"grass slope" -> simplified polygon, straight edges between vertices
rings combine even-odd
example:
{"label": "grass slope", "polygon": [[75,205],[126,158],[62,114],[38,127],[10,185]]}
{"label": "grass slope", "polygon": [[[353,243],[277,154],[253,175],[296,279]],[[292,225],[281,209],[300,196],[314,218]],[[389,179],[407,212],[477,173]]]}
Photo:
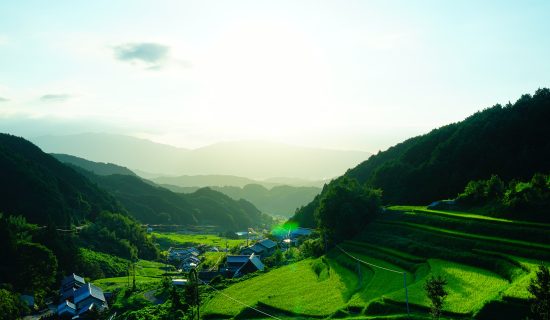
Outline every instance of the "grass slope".
{"label": "grass slope", "polygon": [[[136,284],[145,284],[155,282],[159,282],[162,276],[166,271],[166,265],[162,263],[144,260],[139,260],[136,264],[135,268],[136,276]],[[98,279],[92,282],[100,287],[105,291],[110,292],[127,287],[132,283],[132,277],[128,278],[128,276],[124,276],[120,277],[115,277]]]}
{"label": "grass slope", "polygon": [[[434,211],[419,207],[392,207],[376,222],[369,225],[363,234],[352,240],[341,244],[342,248],[357,258],[402,273],[393,273],[366,265],[358,266],[356,261],[337,249],[333,249],[325,258],[326,267],[319,266],[321,259],[303,261],[264,273],[226,288],[222,292],[248,304],[269,310],[279,315],[302,317],[321,317],[395,319],[402,317],[405,309],[405,291],[403,287],[403,272],[407,273],[409,300],[413,317],[419,319],[427,315],[429,303],[422,285],[430,275],[440,275],[447,279],[449,292],[444,309],[448,318],[465,318],[494,319],[506,316],[505,312],[525,316],[521,308],[521,298],[525,302],[529,295],[526,288],[540,261],[550,261],[550,237],[546,225],[499,219],[494,219],[457,212]],[[230,317],[261,318],[260,314],[254,314],[219,293],[205,305],[206,314]],[[514,306],[519,301],[519,309]]]}

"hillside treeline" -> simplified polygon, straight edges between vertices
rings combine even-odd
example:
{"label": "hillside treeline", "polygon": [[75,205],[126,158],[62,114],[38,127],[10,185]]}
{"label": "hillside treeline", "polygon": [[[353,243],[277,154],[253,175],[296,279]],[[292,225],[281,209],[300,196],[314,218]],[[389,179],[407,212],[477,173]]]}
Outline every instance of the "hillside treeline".
{"label": "hillside treeline", "polygon": [[550,209],[550,175],[545,175],[537,172],[529,181],[519,181],[514,179],[507,184],[497,175],[493,175],[490,179],[470,181],[465,188],[463,192],[459,194],[456,200],[458,206],[463,209],[491,213],[497,216],[515,219],[525,220],[548,221]]}
{"label": "hillside treeline", "polygon": [[[550,131],[547,126],[550,119],[550,89],[538,89],[534,95],[524,95],[513,104],[497,105],[476,113],[460,122],[444,126],[429,133],[409,139],[371,157],[356,167],[347,171],[345,176],[351,178],[368,187],[383,190],[382,200],[384,204],[403,204],[426,205],[436,200],[452,198],[463,191],[468,182],[473,180],[488,179],[495,173],[505,181],[530,179],[536,172],[550,172]],[[300,208],[292,219],[306,226],[315,226],[314,213],[319,204],[320,195],[309,204]],[[325,186],[322,194],[328,190]]]}

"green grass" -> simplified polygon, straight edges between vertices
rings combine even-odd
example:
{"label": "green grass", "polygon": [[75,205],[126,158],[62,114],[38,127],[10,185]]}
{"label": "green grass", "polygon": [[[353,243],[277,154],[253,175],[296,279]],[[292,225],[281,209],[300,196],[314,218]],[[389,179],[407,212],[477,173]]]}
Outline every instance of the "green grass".
{"label": "green grass", "polygon": [[[330,270],[322,271],[319,277],[311,265],[319,262],[319,260],[306,259],[296,263],[273,270],[245,281],[239,282],[223,290],[223,293],[249,305],[254,305],[261,303],[278,309],[287,310],[298,314],[318,316],[331,314],[346,304],[346,293],[349,285],[353,285],[352,274],[340,267],[335,262],[328,260]],[[234,316],[240,313],[245,307],[236,303],[222,294],[217,294],[210,301],[206,302],[203,308],[203,314],[222,314]]]}
{"label": "green grass", "polygon": [[[494,309],[483,307],[497,304],[496,309],[501,310],[511,298],[525,303],[529,295],[526,288],[533,277],[541,260],[548,261],[550,257],[550,238],[547,233],[550,225],[501,219],[469,213],[428,210],[423,207],[394,206],[378,220],[366,227],[364,233],[354,239],[340,244],[343,248],[358,258],[381,266],[402,272],[406,270],[410,304],[413,311],[413,319],[427,318],[429,304],[423,286],[429,275],[442,275],[448,282],[447,289],[449,293],[444,308],[449,318],[470,318],[483,311],[490,318]],[[402,319],[405,306],[405,293],[402,274],[389,272],[364,265],[360,267],[361,277],[357,274],[357,262],[337,250],[332,250],[326,257],[326,263],[319,259],[301,261],[228,286],[223,292],[248,304],[265,308],[283,319],[304,317],[328,317],[352,319]],[[215,294],[205,307],[206,313],[250,318],[251,312],[220,294]],[[259,315],[252,316],[259,319]]]}
{"label": "green grass", "polygon": [[509,224],[528,226],[535,227],[539,227],[550,228],[550,224],[540,223],[536,222],[513,220],[505,219],[484,215],[467,212],[456,211],[450,210],[436,210],[428,209],[424,206],[391,206],[386,208],[387,209],[393,211],[417,212],[438,215],[460,218],[475,220],[482,220],[494,222],[499,222]]}
{"label": "green grass", "polygon": [[207,268],[209,269],[218,266],[225,255],[225,252],[205,252],[203,256],[204,260],[202,261],[201,265],[209,267]]}
{"label": "green grass", "polygon": [[[166,270],[166,265],[162,263],[144,260],[139,260],[136,264],[135,268],[136,276],[136,284],[146,284],[160,281],[162,276]],[[114,277],[98,279],[92,282],[103,289],[104,291],[111,292],[128,286],[128,276],[124,276],[120,277]],[[132,283],[132,277],[130,277],[130,286]]]}
{"label": "green grass", "polygon": [[228,247],[231,248],[246,244],[246,240],[240,239],[229,239],[223,238],[217,235],[210,234],[206,235],[194,234],[166,233],[161,233],[155,232],[150,235],[156,238],[156,242],[160,244],[162,249],[167,249],[171,246],[202,245],[215,246],[221,250],[225,248],[227,243]]}
{"label": "green grass", "polygon": [[550,250],[550,245],[523,241],[503,238],[502,237],[488,236],[476,234],[462,232],[441,228],[418,224],[406,222],[387,222],[385,223],[398,224],[403,225],[415,228],[423,229],[429,231],[437,232],[460,237],[463,238],[468,238],[478,240],[482,240],[491,241],[503,244],[510,245],[520,246],[530,248],[535,248],[545,250]]}
{"label": "green grass", "polygon": [[[448,281],[447,290],[449,294],[445,302],[444,310],[451,312],[464,314],[473,313],[478,310],[488,301],[499,297],[500,293],[509,287],[509,283],[497,275],[485,270],[469,266],[436,259],[428,260],[430,274],[435,275],[440,275]],[[409,303],[414,304],[428,306],[429,301],[426,297],[423,287],[428,273],[424,276],[408,287],[409,295]],[[392,300],[404,303],[405,298],[404,289],[399,290],[387,296]]]}

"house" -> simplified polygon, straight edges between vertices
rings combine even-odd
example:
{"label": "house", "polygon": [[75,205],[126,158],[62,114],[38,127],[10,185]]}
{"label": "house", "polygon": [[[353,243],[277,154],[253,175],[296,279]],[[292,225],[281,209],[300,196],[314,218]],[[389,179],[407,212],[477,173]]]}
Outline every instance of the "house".
{"label": "house", "polygon": [[313,231],[312,229],[305,228],[299,227],[289,232],[289,235],[291,239],[295,239],[301,237],[309,236]]}
{"label": "house", "polygon": [[181,261],[186,258],[190,255],[198,256],[201,252],[199,250],[193,247],[188,247],[190,248],[169,248],[168,253],[168,259],[172,261]]}
{"label": "house", "polygon": [[187,279],[172,279],[172,284],[175,286],[183,286],[187,285],[188,281]]}
{"label": "house", "polygon": [[259,257],[252,255],[251,255],[249,259],[238,269],[236,271],[233,276],[234,277],[239,277],[246,274],[264,270],[264,266]]}
{"label": "house", "polygon": [[90,311],[95,309],[98,310],[102,310],[108,307],[105,297],[102,289],[90,283],[86,283],[83,278],[73,273],[62,280],[60,292],[61,302],[57,308],[57,313],[60,318],[65,319],[87,319]]}
{"label": "house", "polygon": [[266,257],[272,255],[275,251],[277,247],[277,243],[276,242],[269,239],[264,239],[259,241],[255,244],[241,250],[241,254],[246,255],[254,254],[258,256]]}
{"label": "house", "polygon": [[181,267],[180,267],[183,271],[188,272],[192,269],[197,267],[200,263],[200,260],[196,258],[192,257],[190,257],[182,262]]}
{"label": "house", "polygon": [[97,308],[104,309],[107,305],[106,300],[102,290],[98,287],[92,284],[88,283],[86,285],[78,289],[75,293],[74,298],[74,302],[78,309],[88,306],[93,302]]}
{"label": "house", "polygon": [[436,201],[427,206],[427,209],[436,210],[448,210],[453,209],[456,205],[456,201],[454,200],[442,200],[440,201]]}
{"label": "house", "polygon": [[75,291],[86,284],[84,278],[77,275],[73,273],[62,280],[61,287],[61,299],[62,301],[69,300],[69,301],[74,302],[73,298],[74,296]]}
{"label": "house", "polygon": [[254,244],[254,245],[242,249],[240,253],[243,255],[248,255],[254,254],[260,256],[265,255],[264,250],[265,252],[265,247],[262,246],[258,244]]}
{"label": "house", "polygon": [[71,319],[77,314],[77,310],[75,304],[67,300],[57,306],[57,313],[60,318],[65,319]]}
{"label": "house", "polygon": [[250,255],[243,255],[227,256],[225,268],[222,270],[226,277],[236,277],[241,276],[245,274],[257,271],[264,271],[264,266],[259,257],[253,254]]}

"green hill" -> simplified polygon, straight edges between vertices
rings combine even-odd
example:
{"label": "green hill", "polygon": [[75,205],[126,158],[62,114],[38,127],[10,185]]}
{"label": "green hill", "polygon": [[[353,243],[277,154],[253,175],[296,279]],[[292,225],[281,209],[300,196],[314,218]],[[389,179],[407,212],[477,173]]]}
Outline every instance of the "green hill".
{"label": "green hill", "polygon": [[[261,184],[254,183],[252,184],[247,184],[241,187],[233,185],[219,186],[212,185],[208,187],[225,194],[236,200],[245,199],[253,204],[261,211],[273,215],[277,215],[285,217],[289,217],[295,213],[296,209],[313,200],[316,195],[320,193],[321,189],[317,187],[295,186],[282,185],[267,187]],[[172,191],[182,193],[191,193],[199,189],[199,187],[184,187],[168,184],[162,184],[160,185]],[[156,178],[152,181],[158,181]]]}
{"label": "green hill", "polygon": [[113,195],[129,212],[134,217],[144,223],[157,224],[207,224],[219,226],[225,229],[234,230],[268,223],[271,219],[264,215],[250,203],[244,200],[237,201],[219,192],[204,188],[189,194],[176,193],[135,176],[127,175],[115,175],[101,176],[82,170],[83,174]]}
{"label": "green hill", "polygon": [[95,162],[74,156],[66,154],[57,154],[53,153],[51,155],[61,162],[74,165],[82,168],[92,172],[98,175],[110,175],[114,174],[131,175],[136,176],[134,172],[125,167],[110,163]]}
{"label": "green hill", "polygon": [[[487,179],[497,173],[505,182],[513,179],[528,180],[537,172],[545,173],[550,171],[550,132],[547,128],[550,117],[550,89],[538,89],[534,95],[523,95],[517,102],[505,106],[497,105],[477,113],[460,122],[454,123],[434,130],[427,134],[409,139],[371,157],[359,165],[347,171],[345,176],[356,179],[366,186],[383,189],[383,201],[387,204],[427,204],[435,200],[453,198],[457,196],[471,180]],[[313,215],[318,198],[300,210],[293,219],[306,226],[314,224]]]}
{"label": "green hill", "polygon": [[276,186],[269,189],[257,184],[249,184],[242,188],[226,186],[227,187],[211,187],[213,189],[228,195],[234,199],[244,199],[252,203],[263,212],[287,217],[291,216],[298,208],[310,202],[322,189],[314,187]]}
{"label": "green hill", "polygon": [[0,134],[0,211],[15,215],[24,215],[30,222],[44,225],[52,222],[59,225],[77,224],[92,216],[97,215],[100,211],[105,210],[124,212],[124,208],[110,195],[98,187],[73,169],[63,164],[51,156],[43,152],[33,144],[22,138],[6,134]]}
{"label": "green hill", "polygon": [[521,319],[527,315],[527,286],[536,269],[536,265],[542,261],[550,262],[550,225],[492,218],[465,213],[428,210],[422,207],[400,207],[390,208],[358,236],[341,244],[341,248],[353,256],[366,262],[397,271],[393,272],[364,264],[358,269],[358,263],[338,248],[330,250],[324,259],[309,259],[276,269],[230,286],[204,304],[204,317],[211,319],[230,318],[262,318],[260,314],[232,301],[227,296],[234,297],[247,304],[284,319],[300,317],[307,318],[401,318],[406,312],[403,273],[407,274],[409,302],[413,319],[428,319],[428,302],[422,285],[430,274],[442,276],[447,279],[449,295],[444,308],[446,319]]}

